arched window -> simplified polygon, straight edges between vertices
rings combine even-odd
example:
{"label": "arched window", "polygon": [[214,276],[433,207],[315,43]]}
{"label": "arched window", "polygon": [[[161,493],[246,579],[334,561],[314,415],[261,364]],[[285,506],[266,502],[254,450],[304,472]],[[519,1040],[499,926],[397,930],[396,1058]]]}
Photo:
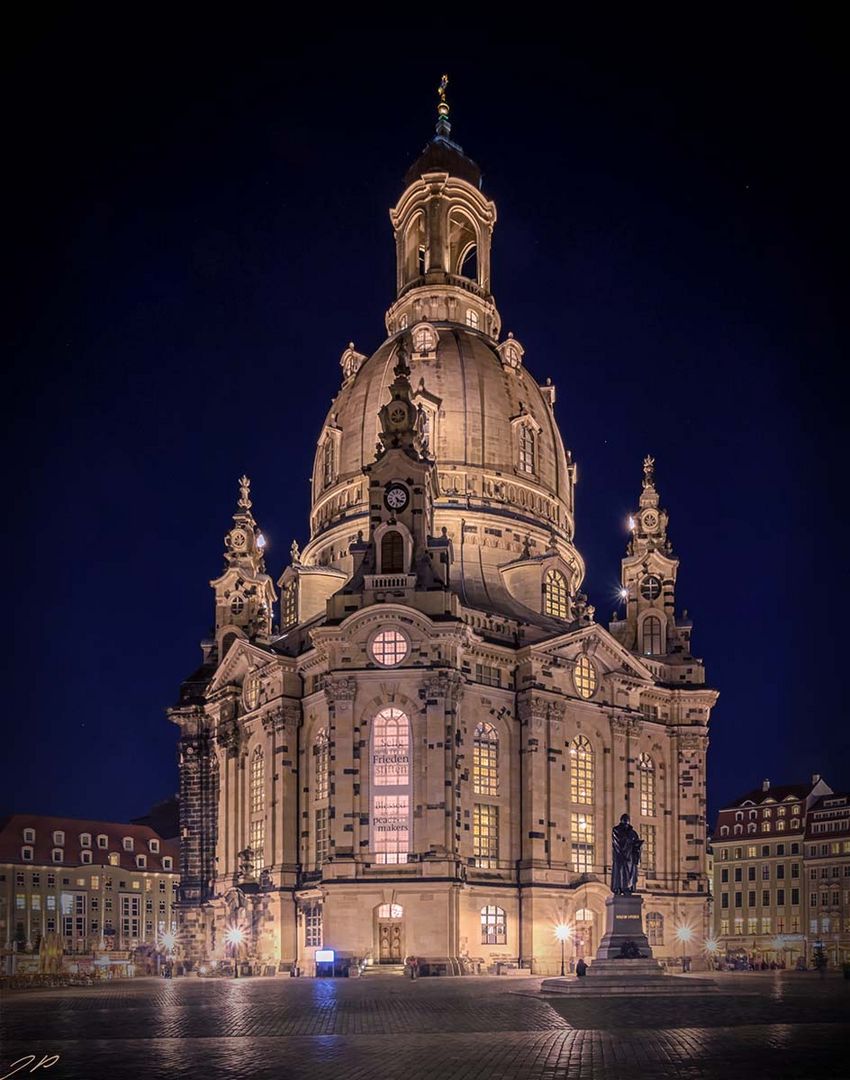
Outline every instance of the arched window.
{"label": "arched window", "polygon": [[243,683],[243,704],[248,711],[254,710],[257,706],[259,702],[260,692],[260,679],[259,674],[255,671],[250,671],[246,676]]}
{"label": "arched window", "polygon": [[592,746],[586,736],[578,735],[573,740],[570,747],[570,768],[571,798],[572,802],[587,805],[593,805],[594,767]]}
{"label": "arched window", "polygon": [[284,628],[294,625],[297,621],[297,586],[295,581],[291,580],[284,587],[282,592],[281,609],[282,624]]}
{"label": "arched window", "polygon": [[480,916],[481,922],[481,943],[487,945],[506,945],[506,913],[500,906],[488,905],[481,908]]}
{"label": "arched window", "polygon": [[566,578],[560,571],[553,569],[548,569],[545,575],[544,586],[544,602],[545,614],[563,619],[568,618],[568,596]]}
{"label": "arched window", "polygon": [[662,650],[661,622],[659,618],[655,616],[649,616],[644,621],[642,625],[642,652],[646,655],[660,655]]}
{"label": "arched window", "polygon": [[477,282],[478,271],[476,254],[477,240],[477,233],[473,224],[467,216],[461,212],[455,211],[450,215],[449,224],[450,272],[470,279]]}
{"label": "arched window", "polygon": [[595,951],[593,938],[594,922],[593,912],[586,908],[580,908],[576,913],[574,922],[575,926],[574,939],[577,957],[585,957],[593,955]]}
{"label": "arched window", "polygon": [[325,440],[323,450],[323,484],[325,488],[334,483],[336,473],[334,437],[328,435]]}
{"label": "arched window", "polygon": [[656,812],[655,799],[655,769],[653,759],[649,753],[640,753],[638,760],[639,784],[640,812],[642,816],[654,817]]}
{"label": "arched window", "polygon": [[582,655],[577,661],[573,671],[573,680],[576,691],[584,699],[590,699],[596,691],[598,680],[596,671],[589,657]]}
{"label": "arched window", "polygon": [[319,801],[328,799],[329,789],[329,762],[330,758],[329,745],[329,737],[327,728],[322,728],[317,733],[313,743],[314,765],[314,800]]}
{"label": "arched window", "polygon": [[378,906],[377,915],[379,919],[401,919],[403,916],[403,906],[396,903],[385,903]]}
{"label": "arched window", "polygon": [[251,760],[250,781],[251,813],[263,812],[265,803],[264,774],[264,756],[261,748],[257,747],[254,751]]}
{"label": "arched window", "polygon": [[411,840],[410,801],[410,721],[401,709],[386,707],[375,716],[372,735],[372,811],[371,815],[372,847],[377,863],[407,863]]}
{"label": "arched window", "polygon": [[427,269],[424,217],[422,213],[417,213],[410,222],[405,235],[403,257],[403,285],[423,275]]}
{"label": "arched window", "polygon": [[646,918],[646,927],[647,939],[650,946],[656,945],[663,946],[664,942],[664,918],[662,914],[658,912],[648,912]]}
{"label": "arched window", "polygon": [[482,722],[477,725],[474,732],[473,767],[473,792],[477,795],[483,795],[494,796],[498,795],[498,734],[492,724]]}
{"label": "arched window", "polygon": [[250,766],[250,807],[251,815],[249,845],[253,852],[253,864],[255,868],[262,868],[265,864],[264,840],[265,824],[265,780],[264,755],[261,747],[256,747],[252,755]]}
{"label": "arched window", "polygon": [[404,544],[402,534],[397,530],[393,529],[386,532],[381,541],[381,574],[404,573]]}
{"label": "arched window", "polygon": [[330,746],[328,728],[321,728],[317,732],[313,741],[313,780],[315,865],[318,870],[329,858],[329,836],[328,811]]}
{"label": "arched window", "polygon": [[534,430],[529,423],[520,423],[518,431],[518,470],[527,474],[534,474],[535,470],[536,436]]}
{"label": "arched window", "polygon": [[748,833],[757,833],[757,826],[755,822],[750,822],[747,827]]}
{"label": "arched window", "polygon": [[480,323],[478,312],[473,309],[467,309],[465,319],[467,327],[478,329]]}

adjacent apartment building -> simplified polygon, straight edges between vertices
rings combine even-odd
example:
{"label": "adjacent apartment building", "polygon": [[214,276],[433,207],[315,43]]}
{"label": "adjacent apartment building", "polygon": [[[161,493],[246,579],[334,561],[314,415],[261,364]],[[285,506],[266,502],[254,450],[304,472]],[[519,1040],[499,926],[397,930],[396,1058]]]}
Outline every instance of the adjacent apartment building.
{"label": "adjacent apartment building", "polygon": [[164,933],[173,930],[178,874],[179,840],[165,840],[148,826],[19,814],[0,818],[0,970],[7,973],[29,967],[37,971],[39,951],[44,943],[82,963],[85,957],[128,960],[143,946],[156,947]]}
{"label": "adjacent apartment building", "polygon": [[832,965],[850,960],[850,795],[834,792],[818,773],[807,783],[775,787],[767,780],[720,811],[714,832],[713,851],[714,932],[723,953],[784,962],[789,966],[809,962],[814,948],[821,943]]}

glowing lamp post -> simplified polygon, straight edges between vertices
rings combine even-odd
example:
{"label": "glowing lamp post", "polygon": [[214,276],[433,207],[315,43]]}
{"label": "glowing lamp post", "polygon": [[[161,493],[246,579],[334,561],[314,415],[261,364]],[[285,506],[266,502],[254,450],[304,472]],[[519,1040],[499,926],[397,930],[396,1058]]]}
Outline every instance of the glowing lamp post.
{"label": "glowing lamp post", "polygon": [[709,959],[712,968],[713,970],[720,948],[720,944],[717,939],[711,936],[704,940],[704,950]]}
{"label": "glowing lamp post", "polygon": [[676,939],[682,942],[682,949],[683,969],[684,971],[685,951],[686,944],[691,941],[694,935],[693,929],[690,926],[684,925],[677,928],[675,932]]}
{"label": "glowing lamp post", "polygon": [[242,929],[238,927],[233,927],[227,930],[225,937],[226,942],[232,947],[234,958],[234,977],[238,979],[238,966],[239,948],[244,939],[244,933]]}
{"label": "glowing lamp post", "polygon": [[565,944],[570,935],[570,928],[567,924],[561,923],[556,926],[554,931],[556,938],[561,942],[561,966],[560,975],[565,977]]}

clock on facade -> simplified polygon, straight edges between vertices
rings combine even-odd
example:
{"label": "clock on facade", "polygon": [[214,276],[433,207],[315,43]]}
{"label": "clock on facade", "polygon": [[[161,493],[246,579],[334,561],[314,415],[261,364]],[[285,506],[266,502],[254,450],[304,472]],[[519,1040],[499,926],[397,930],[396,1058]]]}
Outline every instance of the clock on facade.
{"label": "clock on facade", "polygon": [[400,404],[396,405],[391,405],[389,413],[389,418],[392,424],[396,426],[401,426],[406,422],[408,414],[405,406]]}
{"label": "clock on facade", "polygon": [[406,488],[400,484],[394,483],[389,486],[386,491],[384,497],[387,508],[393,511],[401,511],[405,509],[409,500],[409,494]]}
{"label": "clock on facade", "polygon": [[245,546],[247,539],[246,533],[241,530],[234,530],[231,535],[231,543],[234,548],[241,548]]}
{"label": "clock on facade", "polygon": [[644,513],[642,519],[642,523],[645,530],[649,531],[655,529],[658,523],[658,516],[655,511],[649,510]]}
{"label": "clock on facade", "polygon": [[640,587],[641,596],[645,599],[652,601],[658,598],[661,594],[662,586],[661,581],[657,576],[649,575],[642,580]]}

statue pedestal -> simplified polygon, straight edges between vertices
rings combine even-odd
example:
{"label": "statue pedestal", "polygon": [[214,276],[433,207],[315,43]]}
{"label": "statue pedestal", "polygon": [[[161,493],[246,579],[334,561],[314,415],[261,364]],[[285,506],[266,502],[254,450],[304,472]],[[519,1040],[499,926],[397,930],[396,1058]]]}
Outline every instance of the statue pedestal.
{"label": "statue pedestal", "polygon": [[642,897],[635,895],[611,895],[606,901],[606,929],[595,959],[590,965],[586,977],[552,978],[543,981],[541,988],[544,993],[562,993],[577,996],[692,995],[717,992],[717,985],[712,979],[696,979],[689,976],[666,975],[661,965],[652,955],[652,950],[644,933],[642,919]]}
{"label": "statue pedestal", "polygon": [[[638,954],[630,959],[652,959],[652,951],[643,929],[642,914],[643,898],[638,895],[610,895],[606,901],[606,930],[597,953],[597,960],[621,959],[622,946],[631,944],[636,947]],[[659,968],[656,962],[653,967]]]}

